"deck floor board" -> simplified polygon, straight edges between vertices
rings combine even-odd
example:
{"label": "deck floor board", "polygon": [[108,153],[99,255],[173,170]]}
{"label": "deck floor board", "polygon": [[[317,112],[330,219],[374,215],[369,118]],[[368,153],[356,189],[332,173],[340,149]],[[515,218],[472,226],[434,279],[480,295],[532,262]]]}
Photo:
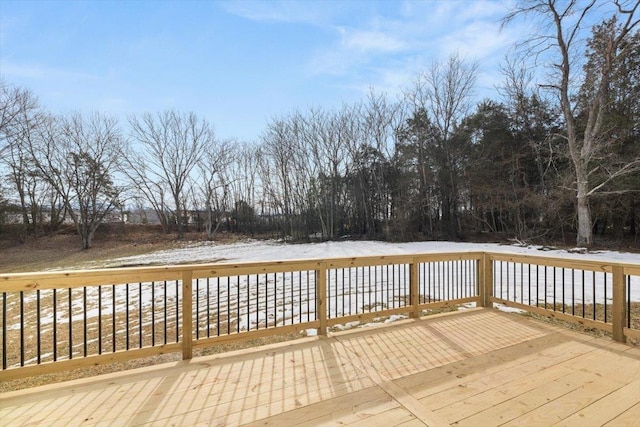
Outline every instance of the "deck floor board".
{"label": "deck floor board", "polygon": [[0,421],[7,426],[52,425],[125,425],[306,426],[329,425],[368,426],[520,425],[613,426],[635,425],[640,417],[640,349],[550,325],[517,315],[486,309],[479,309],[332,334],[327,337],[310,338],[229,353],[6,393],[0,394]]}

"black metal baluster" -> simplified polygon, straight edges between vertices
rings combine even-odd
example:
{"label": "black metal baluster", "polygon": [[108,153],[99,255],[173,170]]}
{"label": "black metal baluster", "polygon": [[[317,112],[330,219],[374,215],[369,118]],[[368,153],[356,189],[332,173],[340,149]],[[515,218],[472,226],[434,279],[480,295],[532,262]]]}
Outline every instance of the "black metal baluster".
{"label": "black metal baluster", "polygon": [[596,296],[596,273],[594,270],[592,273],[592,289],[593,309],[593,320],[596,320],[596,305],[597,301]]}
{"label": "black metal baluster", "polygon": [[[199,338],[199,333],[200,329],[199,324],[200,324],[199,319],[200,321],[199,310],[200,306],[199,289],[199,279],[196,279],[196,320],[195,324],[196,340],[200,339]],[[184,316],[188,315],[184,312]],[[182,298],[185,298],[184,294]]]}
{"label": "black metal baluster", "polygon": [[20,291],[19,295],[20,301],[20,366],[24,366],[24,361],[25,357],[24,356],[25,351],[24,338],[24,292]]}
{"label": "black metal baluster", "polygon": [[53,289],[53,361],[57,361],[57,289]]}
{"label": "black metal baluster", "polygon": [[[247,331],[251,331],[250,322],[250,303],[251,305],[250,296],[250,276],[251,275],[247,274],[246,279],[246,291],[247,289],[246,297],[246,318],[247,322],[246,327],[247,327]],[[238,313],[240,316],[240,309],[238,309]]]}
{"label": "black metal baluster", "polygon": [[116,350],[116,296],[115,285],[112,285],[112,350],[115,354]]}
{"label": "black metal baluster", "polygon": [[[87,327],[88,329],[87,320],[87,288],[86,285],[83,289],[83,353],[84,357],[87,357],[88,350],[87,337]],[[39,348],[39,342],[38,344],[38,350]],[[39,329],[38,334],[39,336]],[[38,310],[39,312],[39,307]]]}
{"label": "black metal baluster", "polygon": [[210,306],[211,295],[210,290],[210,279],[211,278],[207,277],[206,282],[206,292],[207,300],[206,304],[207,308],[206,312],[207,322],[207,338],[211,337],[210,336],[210,323],[211,319]]}
{"label": "black metal baluster", "polygon": [[373,311],[372,310],[371,293],[372,293],[371,278],[371,266],[368,266],[368,279],[367,277],[368,288],[369,308],[369,312]]}
{"label": "black metal baluster", "polygon": [[627,320],[627,327],[631,329],[631,277],[629,274],[627,277],[627,289],[626,293],[627,303],[627,308],[626,312]]}
{"label": "black metal baluster", "polygon": [[[175,342],[178,343],[179,341],[179,330],[180,320],[179,315],[180,311],[179,308],[180,304],[179,291],[179,280],[175,280],[175,295],[176,305],[175,309],[176,315],[175,317],[176,321],[176,338]],[[191,298],[191,295],[187,296],[183,296],[183,298],[187,297]],[[193,315],[190,313],[185,313],[185,315]]]}
{"label": "black metal baluster", "polygon": [[143,314],[142,291],[142,282],[139,282],[138,291],[138,302],[139,314],[138,312],[139,320],[139,348],[143,348]]}
{"label": "black metal baluster", "polygon": [[72,326],[73,322],[72,303],[72,288],[68,288],[68,317],[69,321],[68,326],[69,350],[69,359],[72,359],[73,347],[73,335]]}
{"label": "black metal baluster", "polygon": [[302,275],[302,271],[298,271],[298,303],[299,301],[298,310],[298,323],[302,323]]}
{"label": "black metal baluster", "polygon": [[[36,302],[37,308],[36,306],[37,328],[37,364],[41,364],[41,311],[40,292],[39,288],[36,292]],[[86,336],[86,308],[85,310],[85,338]],[[86,306],[86,294],[85,295],[85,308]],[[86,293],[86,287],[84,292]],[[7,334],[4,331],[3,334]],[[86,349],[85,351],[85,357],[86,355]],[[86,337],[85,342],[86,344]]]}
{"label": "black metal baluster", "polygon": [[[7,293],[3,291],[2,296],[2,303],[3,307],[2,314],[2,328],[3,332],[2,337],[2,366],[3,370],[7,370],[7,309]],[[40,354],[40,351],[37,352]]]}
{"label": "black metal baluster", "polygon": [[101,291],[102,286],[99,285],[98,288],[98,354],[102,354],[102,289]]}
{"label": "black metal baluster", "polygon": [[604,322],[607,323],[607,277],[607,273],[603,271],[604,291],[604,299],[603,303],[604,307]]}
{"label": "black metal baluster", "polygon": [[129,350],[130,335],[129,332],[130,327],[129,314],[129,283],[126,283],[125,286],[125,326],[126,330],[125,335],[125,350]]}
{"label": "black metal baluster", "polygon": [[151,282],[151,337],[151,343],[152,347],[155,346],[155,291],[155,282]]}
{"label": "black metal baluster", "polygon": [[544,308],[547,309],[547,296],[548,280],[547,267],[545,264],[544,269]]}

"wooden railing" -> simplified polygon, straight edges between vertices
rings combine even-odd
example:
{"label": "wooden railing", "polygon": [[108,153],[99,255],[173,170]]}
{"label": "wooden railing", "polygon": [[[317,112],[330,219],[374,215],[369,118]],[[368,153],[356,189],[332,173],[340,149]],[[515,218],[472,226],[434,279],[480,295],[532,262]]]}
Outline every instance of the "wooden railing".
{"label": "wooden railing", "polygon": [[486,277],[484,281],[492,283],[490,302],[512,307],[608,332],[618,341],[625,342],[627,337],[640,341],[640,264],[626,264],[601,261],[586,261],[522,255],[487,253],[486,259],[489,266],[487,271],[492,277]]}
{"label": "wooden railing", "polygon": [[[490,307],[496,303],[579,323],[611,332],[616,340],[624,341],[627,336],[639,338],[637,319],[631,315],[639,298],[631,300],[640,288],[640,265],[632,265],[477,252],[428,254],[248,263],[168,266],[0,275],[0,292],[2,300],[2,365],[0,380],[4,380],[173,352],[182,352],[183,359],[190,359],[195,348],[226,342],[305,331],[325,334],[329,328],[397,315],[420,316],[427,310],[466,304]],[[566,283],[567,276],[572,278],[571,287]],[[567,289],[573,289],[568,299]]]}

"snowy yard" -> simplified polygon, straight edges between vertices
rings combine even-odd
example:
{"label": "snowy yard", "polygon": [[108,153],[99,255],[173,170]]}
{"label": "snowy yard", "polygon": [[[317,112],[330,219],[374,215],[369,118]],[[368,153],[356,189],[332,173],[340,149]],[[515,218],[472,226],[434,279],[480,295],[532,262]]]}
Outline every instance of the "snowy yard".
{"label": "snowy yard", "polygon": [[602,251],[584,254],[570,253],[565,250],[543,250],[536,246],[523,247],[488,243],[465,243],[430,241],[426,242],[390,243],[375,241],[351,241],[297,244],[287,244],[275,241],[266,241],[249,240],[231,244],[221,244],[214,242],[201,242],[190,244],[183,248],[124,258],[117,258],[97,266],[106,266],[191,263],[209,262],[221,260],[226,262],[261,261],[301,259],[332,258],[380,255],[401,255],[408,254],[477,251],[500,252],[585,260],[600,260],[627,263],[640,263],[640,254],[608,251]]}

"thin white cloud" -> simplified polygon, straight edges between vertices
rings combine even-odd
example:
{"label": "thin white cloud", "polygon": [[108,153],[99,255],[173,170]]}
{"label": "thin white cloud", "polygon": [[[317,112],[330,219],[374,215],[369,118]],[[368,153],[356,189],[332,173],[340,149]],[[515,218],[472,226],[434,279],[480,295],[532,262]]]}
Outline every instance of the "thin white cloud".
{"label": "thin white cloud", "polygon": [[470,57],[481,58],[494,55],[497,52],[505,52],[508,47],[513,44],[513,41],[507,32],[500,32],[499,24],[494,22],[480,21],[476,21],[465,26],[441,39],[440,49],[445,55],[453,52],[457,52],[464,57]]}
{"label": "thin white cloud", "polygon": [[227,1],[220,3],[223,9],[229,13],[252,21],[261,22],[292,23],[307,23],[317,25],[321,24],[323,20],[324,12],[328,10],[320,4],[313,2],[287,0],[273,1],[247,0],[243,1]]}
{"label": "thin white cloud", "polygon": [[425,2],[409,1],[399,4],[393,11],[352,22],[351,26],[334,26],[336,33],[333,43],[315,51],[309,62],[310,76],[326,75],[340,81],[339,85],[366,93],[371,85],[390,94],[400,93],[418,72],[429,67],[432,62],[445,60],[450,54],[458,53],[462,58],[480,61],[478,80],[479,92],[486,92],[487,86],[493,86],[502,78],[497,67],[516,39],[523,38],[525,27],[517,24],[501,31],[500,20],[507,12],[509,3],[505,1],[429,1]]}
{"label": "thin white cloud", "polygon": [[393,36],[380,31],[352,31],[345,29],[341,29],[343,37],[342,40],[342,46],[347,49],[352,49],[363,52],[363,51],[378,52],[395,52],[405,49],[405,43]]}

